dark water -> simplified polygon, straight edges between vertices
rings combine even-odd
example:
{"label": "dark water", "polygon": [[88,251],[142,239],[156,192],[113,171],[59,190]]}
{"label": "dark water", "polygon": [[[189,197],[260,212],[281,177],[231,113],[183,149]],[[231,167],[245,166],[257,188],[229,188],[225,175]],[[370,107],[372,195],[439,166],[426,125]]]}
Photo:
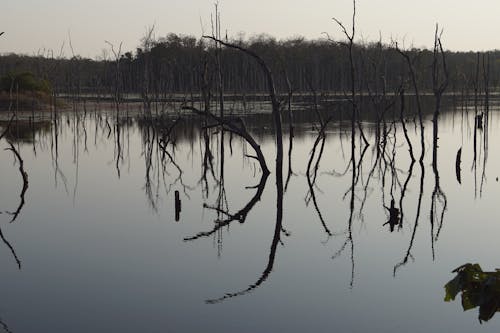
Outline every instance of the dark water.
{"label": "dark water", "polygon": [[[160,141],[174,118],[151,124],[134,116],[116,123],[113,112],[66,113],[55,124],[48,113],[34,128],[26,122],[0,142],[0,219],[2,232],[21,263],[20,270],[7,243],[0,243],[0,306],[1,330],[16,332],[425,332],[499,332],[500,322],[496,317],[479,324],[479,307],[463,312],[459,294],[453,302],[445,302],[445,284],[457,275],[451,271],[466,263],[479,263],[484,271],[494,271],[498,266],[500,167],[498,152],[500,124],[496,106],[492,104],[488,125],[475,132],[474,110],[445,104],[440,117],[438,146],[433,143],[431,115],[425,116],[425,154],[422,164],[420,132],[410,116],[406,125],[416,161],[412,163],[401,124],[386,123],[386,139],[375,145],[376,125],[368,119],[362,124],[370,146],[365,150],[358,134],[352,164],[350,123],[337,117],[328,125],[324,139],[317,142],[314,160],[307,165],[319,131],[312,112],[297,113],[289,182],[288,133],[284,135],[283,196],[277,184],[275,139],[269,114],[245,118],[247,126],[263,150],[271,175],[263,177],[257,160],[245,156],[254,154],[252,148],[238,137],[225,132],[223,143],[216,127],[204,136],[199,119],[188,116]],[[23,159],[29,182],[24,205],[13,224],[11,212],[19,207],[22,179],[6,139],[13,141]],[[387,225],[391,200],[403,216],[401,225]],[[175,216],[174,192],[178,190],[182,208],[178,223]],[[204,173],[206,147],[210,147],[212,164]],[[456,155],[461,147],[460,184],[456,172]],[[323,145],[320,163],[315,162]]]}

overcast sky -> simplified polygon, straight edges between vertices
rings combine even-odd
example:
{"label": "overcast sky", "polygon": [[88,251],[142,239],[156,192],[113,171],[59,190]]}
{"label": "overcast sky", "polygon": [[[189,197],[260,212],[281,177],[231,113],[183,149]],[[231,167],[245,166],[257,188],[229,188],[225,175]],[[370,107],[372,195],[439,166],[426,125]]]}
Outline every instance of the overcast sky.
{"label": "overcast sky", "polygon": [[[134,50],[148,27],[155,24],[157,37],[172,32],[201,36],[203,30],[210,33],[210,16],[214,8],[214,0],[3,0],[0,13],[0,31],[6,31],[0,38],[0,53],[11,52],[32,54],[44,49],[51,49],[58,54],[64,41],[64,55],[72,55],[68,45],[68,35],[70,35],[75,53],[92,58],[102,54],[102,50],[107,47],[105,39],[117,45],[123,42],[123,50]],[[358,36],[368,41],[378,40],[380,33],[386,43],[392,38],[419,47],[432,45],[435,22],[444,28],[443,41],[445,49],[458,50],[477,50],[500,49],[500,20],[500,0],[480,0],[472,1],[450,0],[357,0],[358,11],[357,20]],[[244,31],[246,36],[263,33],[283,38],[301,35],[310,38],[321,38],[324,31],[339,39],[343,35],[331,19],[334,16],[349,25],[353,0],[219,0],[223,27],[232,36]]]}

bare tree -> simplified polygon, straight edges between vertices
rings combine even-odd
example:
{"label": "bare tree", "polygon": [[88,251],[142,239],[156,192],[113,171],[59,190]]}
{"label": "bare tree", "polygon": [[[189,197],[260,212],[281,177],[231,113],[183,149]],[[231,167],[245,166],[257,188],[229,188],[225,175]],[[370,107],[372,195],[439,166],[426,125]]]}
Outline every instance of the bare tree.
{"label": "bare tree", "polygon": [[226,42],[213,37],[214,36],[203,36],[203,38],[211,39],[226,47],[236,49],[252,57],[259,65],[266,77],[268,93],[272,106],[272,112],[275,128],[276,150],[277,148],[276,162],[277,164],[276,169],[282,171],[282,165],[277,165],[283,161],[283,143],[282,124],[280,108],[281,103],[280,102],[277,95],[275,83],[273,75],[270,69],[264,60],[258,55],[256,53],[241,46]]}
{"label": "bare tree", "polygon": [[347,39],[348,43],[340,43],[347,47],[348,51],[350,70],[350,100],[352,108],[352,129],[351,127],[353,137],[355,132],[354,124],[357,124],[362,138],[366,146],[369,144],[364,134],[359,118],[359,111],[357,102],[356,97],[355,78],[356,74],[356,70],[354,62],[354,54],[353,56],[355,34],[356,32],[355,26],[356,18],[356,1],[354,0],[353,1],[352,28],[350,33],[345,26],[341,21],[334,17],[333,19],[339,26]]}
{"label": "bare tree", "polygon": [[[438,238],[443,224],[444,214],[447,208],[447,198],[440,185],[440,180],[437,157],[438,157],[438,125],[442,96],[448,85],[449,81],[449,75],[446,60],[441,41],[442,30],[440,33],[438,25],[436,25],[433,57],[432,72],[433,91],[435,99],[435,108],[433,116],[433,154],[432,165],[435,181],[434,189],[432,193],[430,215],[433,259],[435,255],[434,250],[434,243]],[[438,223],[438,228],[435,235],[433,231],[436,219]],[[442,206],[441,214],[440,212],[439,214],[437,206],[439,202]]]}
{"label": "bare tree", "polygon": [[414,68],[414,64],[417,59],[415,58],[412,59],[409,52],[405,50],[400,49],[397,42],[395,42],[394,46],[397,52],[405,59],[409,72],[414,92],[416,99],[418,116],[420,129],[421,145],[421,149],[420,162],[422,163],[425,155],[425,151],[424,128],[421,101],[420,91],[418,85],[417,79],[416,72]]}

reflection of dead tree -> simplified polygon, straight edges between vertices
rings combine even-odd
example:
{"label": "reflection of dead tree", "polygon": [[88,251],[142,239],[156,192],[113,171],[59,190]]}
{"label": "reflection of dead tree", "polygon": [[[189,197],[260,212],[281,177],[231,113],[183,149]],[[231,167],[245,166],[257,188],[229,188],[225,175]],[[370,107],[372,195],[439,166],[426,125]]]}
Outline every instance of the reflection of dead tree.
{"label": "reflection of dead tree", "polygon": [[118,179],[121,175],[120,166],[120,159],[123,163],[123,155],[121,141],[121,125],[119,117],[120,111],[120,106],[122,98],[122,91],[120,63],[121,61],[122,43],[121,41],[117,51],[111,42],[105,40],[105,43],[109,45],[112,52],[115,58],[115,75],[114,100],[116,115],[116,123],[114,128],[115,132],[116,142],[115,141],[116,149],[116,158],[115,167],[117,171]]}
{"label": "reflection of dead tree", "polygon": [[415,164],[415,159],[413,151],[413,147],[410,139],[408,133],[404,119],[405,101],[404,90],[401,86],[400,91],[401,106],[400,109],[400,122],[401,122],[405,138],[408,145],[409,154],[411,159],[410,165],[408,170],[408,174],[401,191],[401,195],[399,203],[399,207],[401,214],[401,216],[399,228],[402,228],[404,221],[404,215],[403,202],[407,189],[410,180],[412,176],[414,164]]}
{"label": "reflection of dead tree", "polygon": [[483,55],[483,75],[485,95],[484,116],[483,141],[483,161],[481,178],[480,191],[480,196],[482,196],[484,182],[486,181],[486,167],[488,158],[489,130],[489,95],[490,73],[490,57],[489,52]]}
{"label": "reflection of dead tree", "polygon": [[475,78],[473,82],[474,86],[474,125],[473,148],[473,160],[472,169],[474,173],[474,187],[475,199],[477,196],[477,138],[478,130],[482,128],[482,121],[483,115],[478,113],[478,105],[479,83],[479,76],[480,56],[478,51],[476,58]]}
{"label": "reflection of dead tree", "polygon": [[[315,209],[317,213],[321,223],[324,229],[328,236],[332,236],[332,233],[326,224],[319,207],[315,193],[316,182],[317,174],[319,168],[319,164],[322,157],[323,152],[326,139],[326,135],[325,131],[329,121],[325,122],[321,121],[322,124],[317,137],[312,148],[307,166],[306,174],[309,187],[309,191],[305,198],[307,205],[311,199]],[[318,156],[316,157],[316,151],[319,145],[321,145],[319,151]],[[316,162],[313,168],[312,167],[315,156],[316,158]]]}
{"label": "reflection of dead tree", "polygon": [[21,269],[21,262],[15,251],[15,250],[8,240],[6,238],[3,233],[2,229],[0,227],[0,237],[5,245],[8,247],[15,260],[17,264],[19,269]]}
{"label": "reflection of dead tree", "polygon": [[[410,241],[406,254],[402,261],[394,266],[393,273],[395,277],[397,269],[406,264],[407,264],[409,258],[412,257],[411,252],[414,242],[418,225],[419,217],[420,219],[421,206],[424,188],[425,168],[423,160],[424,150],[421,150],[421,155],[419,159],[419,162],[421,170],[420,182],[419,191],[416,214],[414,224]],[[403,188],[402,195],[400,203],[401,215],[401,220],[403,220],[404,212],[402,207],[402,203],[403,193],[406,193],[407,184],[410,179],[413,170],[414,160],[412,160],[409,171],[407,179]],[[424,147],[425,143],[423,142],[424,138],[421,136],[421,146]]]}
{"label": "reflection of dead tree", "polygon": [[[280,102],[278,99],[275,86],[273,74],[263,59],[253,51],[237,45],[225,42],[211,36],[204,36],[202,37],[213,40],[224,46],[238,50],[253,58],[261,68],[267,80],[268,94],[271,101],[273,118],[275,129],[276,148],[277,150],[276,163],[282,163],[283,159],[282,125],[280,109]],[[277,165],[277,170],[282,170],[282,165]]]}
{"label": "reflection of dead tree", "polygon": [[[256,282],[252,284],[247,288],[243,290],[237,292],[231,293],[227,293],[222,297],[215,299],[211,299],[206,301],[206,303],[211,304],[219,303],[227,299],[235,297],[244,295],[258,288],[261,284],[267,280],[269,276],[273,269],[275,261],[278,244],[282,244],[281,238],[281,234],[285,232],[282,226],[282,219],[283,213],[282,209],[283,201],[283,183],[282,177],[278,176],[282,173],[277,173],[277,185],[278,189],[277,200],[277,215],[275,228],[273,238],[272,240],[267,264],[264,270]],[[263,179],[264,178],[267,178],[267,175],[263,175]],[[264,180],[265,185],[265,179]]]}
{"label": "reflection of dead tree", "polygon": [[[205,116],[209,120],[214,122],[211,124],[207,124],[203,129],[205,131],[212,128],[221,127],[222,130],[242,137],[255,151],[255,156],[251,155],[246,155],[246,157],[255,159],[259,162],[263,175],[266,179],[270,172],[266,164],[265,159],[260,147],[252,136],[248,131],[242,119],[238,118],[220,117],[208,112],[202,111],[192,106],[184,106],[183,110],[189,110],[201,116]],[[221,149],[221,170],[219,182],[219,192],[216,207],[207,207],[213,209],[217,212],[218,217],[217,219],[218,223],[212,231],[207,233],[202,233],[190,239],[196,239],[202,236],[207,236],[220,231],[222,226],[227,225],[236,220],[243,222],[246,216],[256,202],[260,200],[261,192],[260,185],[256,197],[256,201],[250,204],[249,209],[245,208],[234,215],[227,213],[227,203],[224,185],[223,152]],[[222,235],[218,233],[218,249],[220,254],[221,246],[221,239]],[[224,146],[223,136],[221,136],[221,146]],[[205,164],[208,157],[207,150],[205,153]],[[205,149],[209,149],[207,140]],[[205,165],[205,172],[207,169],[207,165]],[[206,182],[206,173],[204,176]],[[223,218],[224,215],[229,218]],[[208,161],[211,163],[211,159]]]}
{"label": "reflection of dead tree", "polygon": [[[204,36],[204,38],[212,39],[224,46],[238,50],[254,58],[261,68],[267,80],[268,91],[272,106],[272,114],[275,128],[276,150],[276,184],[277,192],[276,225],[267,266],[258,281],[244,290],[236,293],[227,294],[220,298],[206,301],[210,304],[220,302],[226,299],[247,293],[261,285],[268,277],[272,270],[274,264],[277,246],[281,241],[281,232],[287,234],[282,226],[283,208],[283,157],[282,126],[280,108],[280,103],[277,97],[273,76],[271,71],[262,58],[252,51],[237,45],[227,43],[211,36]],[[203,113],[207,116],[217,121],[218,124],[224,126],[235,134],[242,136],[255,150],[263,173],[263,177],[266,177],[269,173],[263,156],[260,148],[246,130],[241,119],[237,119],[237,123],[226,120],[209,113],[210,114]],[[191,108],[191,110],[199,114],[204,114],[198,110]]]}
{"label": "reflection of dead tree", "polygon": [[[12,216],[11,223],[15,221],[20,213],[24,205],[25,201],[24,196],[26,191],[28,187],[28,176],[24,169],[24,163],[20,155],[12,143],[9,142],[10,148],[7,148],[7,150],[11,150],[19,163],[19,170],[21,174],[23,181],[23,188],[20,195],[20,203],[18,207],[14,213],[6,212]],[[0,226],[0,237],[2,241],[9,249],[17,264],[19,269],[21,268],[21,262],[14,248],[11,243],[7,240]],[[4,131],[0,136],[0,141],[9,130],[13,119],[15,115],[13,115]],[[0,321],[0,323],[3,327],[5,331],[10,332],[8,328],[4,323]]]}
{"label": "reflection of dead tree", "polygon": [[[406,127],[403,120],[404,102],[402,84],[395,93],[390,96],[387,95],[386,72],[386,61],[383,55],[382,43],[381,40],[377,43],[378,55],[374,60],[366,55],[362,60],[364,71],[364,77],[370,77],[369,72],[365,63],[365,57],[370,61],[371,69],[376,79],[372,82],[368,79],[365,84],[368,95],[375,109],[376,116],[375,129],[375,145],[376,157],[368,176],[368,179],[364,187],[364,196],[358,213],[363,220],[363,211],[368,194],[368,189],[369,183],[377,167],[381,181],[381,189],[383,205],[385,206],[385,180],[388,169],[390,171],[391,181],[390,193],[391,195],[391,206],[394,199],[394,190],[396,183],[400,185],[395,164],[396,157],[397,119],[394,106],[399,93],[401,96],[401,103],[400,116],[412,159],[413,157],[411,143],[408,137]],[[387,112],[392,109],[393,110],[391,123],[387,123],[386,116]],[[394,222],[397,219],[390,219],[391,223],[391,231],[394,231]],[[390,136],[393,131],[393,143]],[[392,151],[388,151],[391,146],[392,143]],[[402,220],[398,218],[399,224]]]}
{"label": "reflection of dead tree", "polygon": [[28,188],[28,175],[24,169],[24,162],[19,153],[16,149],[13,144],[9,142],[10,148],[6,149],[12,151],[19,164],[19,171],[21,175],[23,182],[23,187],[20,194],[20,202],[17,208],[14,212],[7,212],[8,214],[12,216],[11,223],[15,221],[18,217],[25,203],[25,194]]}
{"label": "reflection of dead tree", "polygon": [[[434,241],[438,239],[443,223],[444,213],[447,207],[447,199],[445,194],[440,187],[440,182],[437,159],[438,143],[438,124],[440,111],[440,107],[442,96],[448,85],[449,77],[446,61],[441,41],[440,35],[438,35],[438,27],[436,24],[434,48],[434,54],[432,68],[432,74],[433,90],[435,98],[435,108],[433,118],[433,156],[432,165],[435,178],[435,184],[431,199],[431,203],[430,218],[431,226],[432,248],[433,258],[435,257],[434,246]],[[434,223],[436,219],[439,221],[438,229],[435,236],[434,233]],[[437,206],[439,202],[443,206],[441,213],[437,213]],[[440,62],[441,64],[444,77],[441,81],[440,75],[442,71],[438,68]],[[441,56],[441,61],[439,61],[439,56]]]}
{"label": "reflection of dead tree", "polygon": [[178,176],[170,185],[167,190],[167,192],[170,192],[171,187],[179,182],[181,184],[184,192],[187,196],[187,189],[191,189],[184,182],[182,177],[183,175],[183,171],[180,166],[176,162],[172,153],[168,151],[169,145],[173,150],[175,146],[171,139],[171,135],[174,128],[181,122],[181,118],[177,118],[162,134],[158,141],[158,145],[161,150],[162,156],[161,160],[164,172],[166,167],[165,162],[167,157],[178,172]]}
{"label": "reflection of dead tree", "polygon": [[425,154],[424,126],[423,123],[423,114],[421,105],[419,87],[418,87],[416,74],[414,68],[414,64],[417,59],[416,58],[412,59],[410,57],[409,52],[400,49],[398,46],[397,41],[394,45],[396,50],[406,61],[415,95],[416,99],[417,108],[420,128],[421,149],[420,162],[424,162],[423,161]]}
{"label": "reflection of dead tree", "polygon": [[404,210],[403,203],[410,180],[413,174],[413,169],[415,164],[415,160],[412,159],[407,173],[407,177],[405,181],[402,189],[399,203],[399,207],[401,214],[399,229],[401,229],[403,225],[404,219]]}
{"label": "reflection of dead tree", "polygon": [[[409,258],[412,257],[411,252],[414,242],[419,219],[421,210],[421,206],[423,194],[424,187],[425,171],[424,163],[422,157],[419,162],[421,170],[420,185],[419,190],[419,194],[417,206],[417,210],[414,224],[412,234],[410,240],[409,246],[407,250],[406,254],[402,261],[394,266],[393,273],[394,277],[396,274],[396,270],[407,263]],[[422,150],[421,155],[424,154]]]}
{"label": "reflection of dead tree", "polygon": [[265,187],[266,183],[269,173],[263,173],[260,181],[256,188],[257,190],[253,197],[249,201],[243,208],[236,212],[237,213],[232,214],[225,210],[223,210],[218,207],[212,207],[205,204],[204,207],[214,210],[227,217],[224,219],[218,220],[215,226],[211,231],[198,233],[197,235],[190,237],[185,238],[184,241],[190,241],[198,239],[198,238],[207,237],[214,234],[219,230],[225,226],[230,225],[233,221],[237,221],[240,223],[244,223],[249,213],[260,200]]}
{"label": "reflection of dead tree", "polygon": [[[353,222],[354,205],[355,193],[356,171],[355,164],[356,164],[354,155],[352,155],[353,164],[351,184],[351,193],[349,207],[350,212],[348,222],[348,235],[344,244],[341,248],[332,258],[333,260],[337,256],[341,254],[343,248],[350,244],[351,256],[351,276],[350,287],[352,288],[354,284],[355,265],[354,256],[354,243],[352,230]],[[354,141],[352,144],[352,150],[354,154]]]}
{"label": "reflection of dead tree", "polygon": [[[5,324],[0,318],[0,325],[4,331],[8,333],[12,333],[12,332],[9,328],[7,324]],[[0,35],[4,33],[3,32],[1,33],[0,34]]]}
{"label": "reflection of dead tree", "polygon": [[[184,183],[183,176],[183,169],[176,163],[174,154],[175,150],[175,142],[172,138],[172,131],[181,120],[179,118],[174,121],[167,128],[166,124],[154,125],[150,122],[151,117],[147,116],[143,119],[144,123],[142,134],[144,147],[143,152],[145,164],[145,185],[144,187],[148,201],[153,209],[157,211],[157,202],[159,198],[160,183],[162,179],[165,187],[166,193],[170,193],[172,187],[177,184],[181,184],[184,194],[189,197],[187,192],[193,188]],[[167,167],[170,163],[177,171],[177,177],[167,185],[167,181],[164,175],[168,174]]]}
{"label": "reflection of dead tree", "polygon": [[[445,57],[440,38],[438,35],[438,27],[436,26],[435,36],[434,53],[432,68],[433,91],[435,98],[435,108],[433,116],[433,154],[432,165],[435,181],[434,189],[432,193],[431,200],[430,220],[431,224],[431,243],[433,260],[435,258],[434,243],[438,238],[443,222],[444,215],[447,205],[447,201],[446,196],[440,187],[438,165],[437,161],[438,135],[438,126],[441,98],[448,84],[448,74]],[[417,105],[419,108],[419,114],[421,130],[421,145],[422,149],[419,162],[421,168],[420,189],[415,220],[409,246],[405,256],[401,262],[394,266],[393,274],[396,274],[397,269],[406,264],[411,256],[411,252],[414,242],[421,210],[425,172],[423,161],[424,157],[424,147],[423,127],[420,108],[419,96],[417,95]],[[415,90],[417,94],[417,87],[412,65],[407,54],[397,49],[403,57],[407,60]],[[436,218],[440,221],[437,233],[434,236],[434,222]],[[441,213],[437,213],[437,206],[439,202],[443,207]],[[441,63],[442,69],[445,78],[441,79],[441,70],[438,68]]]}
{"label": "reflection of dead tree", "polygon": [[[254,290],[267,280],[274,267],[278,244],[284,244],[281,240],[281,234],[283,233],[287,236],[289,235],[282,226],[283,210],[283,178],[282,169],[283,161],[282,163],[283,156],[279,154],[279,150],[278,148],[276,164],[276,186],[277,190],[276,209],[276,223],[272,240],[267,264],[264,270],[256,282],[245,289],[234,293],[227,293],[220,298],[207,300],[206,303],[211,304],[219,303],[227,299],[244,295]],[[267,177],[267,175],[263,173],[263,177]],[[264,184],[262,187],[266,184],[264,179]]]}
{"label": "reflection of dead tree", "polygon": [[[203,138],[204,147],[202,169],[202,174],[201,178],[199,182],[202,186],[202,190],[207,198],[208,197],[209,189],[207,176],[208,176],[209,171],[214,179],[216,179],[213,162],[214,155],[213,155],[211,150],[210,141],[209,130],[205,127],[202,132]],[[208,69],[208,58],[206,54],[203,60],[203,69],[201,72],[201,93],[203,101],[204,113],[210,113],[211,98],[210,83]]]}
{"label": "reflection of dead tree", "polygon": [[[221,30],[220,13],[217,1],[214,5],[215,7],[215,27],[212,21],[212,39],[215,45],[215,54],[216,74],[218,89],[219,115],[220,119],[224,119],[224,77],[222,67],[222,59],[221,55],[222,47],[221,42],[217,42],[222,39]],[[216,202],[217,220],[221,220],[223,215],[224,210],[228,209],[228,204],[225,185],[225,135],[224,126],[220,125],[219,158],[219,168],[218,191]],[[218,255],[220,256],[222,249],[222,233],[220,230],[217,234],[217,239]],[[230,141],[230,147],[231,145],[231,139]]]}
{"label": "reflection of dead tree", "polygon": [[[148,123],[143,133],[144,149],[143,153],[146,166],[145,171],[145,190],[148,201],[151,205],[152,209],[155,211],[157,210],[156,205],[156,201],[155,196],[157,198],[159,194],[153,195],[153,186],[151,176],[154,169],[153,161],[154,155],[154,143],[156,140],[156,132],[153,127]],[[159,169],[159,166],[156,167]]]}
{"label": "reflection of dead tree", "polygon": [[351,274],[350,287],[352,288],[354,284],[355,267],[354,250],[353,228],[355,204],[355,196],[356,198],[355,190],[360,178],[359,175],[361,172],[360,166],[362,165],[364,156],[368,148],[367,144],[361,154],[358,166],[356,159],[356,150],[355,148],[356,132],[354,125],[354,119],[351,119],[351,155],[350,164],[352,168],[351,183],[349,190],[344,195],[344,197],[350,193],[349,208],[349,214],[347,232],[347,236],[343,244],[337,252],[331,258],[335,259],[341,255],[348,246],[350,250],[351,268]]}
{"label": "reflection of dead tree", "polygon": [[227,299],[235,297],[244,295],[258,288],[261,284],[267,280],[269,276],[273,269],[275,261],[278,244],[282,244],[281,237],[281,233],[283,232],[282,225],[282,206],[283,198],[281,192],[281,198],[278,198],[277,207],[278,207],[277,218],[273,238],[272,240],[267,264],[264,270],[256,282],[245,289],[237,292],[231,293],[227,293],[222,297],[215,299],[211,299],[206,301],[206,303],[211,304],[219,303]]}
{"label": "reflection of dead tree", "polygon": [[202,173],[200,181],[197,183],[201,183],[203,193],[208,197],[209,190],[208,179],[208,172],[212,175],[213,179],[216,179],[214,168],[213,159],[214,157],[211,151],[210,142],[209,131],[206,127],[203,131],[203,136],[204,150],[203,154]]}
{"label": "reflection of dead tree", "polygon": [[402,125],[403,131],[408,147],[409,153],[412,163],[416,160],[415,159],[413,151],[413,147],[410,139],[408,135],[408,132],[404,118],[405,104],[405,91],[403,87],[401,86],[399,90],[400,98],[400,121]]}
{"label": "reflection of dead tree", "polygon": [[287,177],[285,183],[285,192],[286,192],[291,177],[293,173],[292,166],[292,152],[293,148],[294,128],[294,117],[292,109],[293,92],[290,81],[288,75],[286,71],[284,71],[285,82],[286,82],[288,92],[287,105],[288,112],[289,130],[289,138],[288,161],[288,168]]}

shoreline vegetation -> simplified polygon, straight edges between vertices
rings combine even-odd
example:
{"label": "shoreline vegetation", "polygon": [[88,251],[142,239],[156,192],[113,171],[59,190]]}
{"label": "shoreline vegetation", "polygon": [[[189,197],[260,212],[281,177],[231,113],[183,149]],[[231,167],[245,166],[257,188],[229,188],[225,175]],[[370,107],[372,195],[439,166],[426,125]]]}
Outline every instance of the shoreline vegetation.
{"label": "shoreline vegetation", "polygon": [[[266,79],[258,64],[237,49],[225,47],[210,39],[171,33],[154,39],[152,29],[143,39],[136,50],[125,52],[108,43],[110,49],[95,59],[83,58],[77,55],[70,58],[59,56],[47,51],[34,56],[11,54],[0,55],[0,77],[13,72],[30,73],[44,82],[49,82],[57,98],[147,103],[166,101],[215,99],[221,89],[225,98],[236,98],[252,100],[268,97]],[[228,43],[257,54],[266,63],[274,77],[276,89],[284,97],[290,91],[296,96],[331,96],[338,97],[350,95],[353,87],[358,96],[380,95],[395,96],[402,85],[408,88],[407,94],[412,92],[411,86],[417,84],[421,95],[433,95],[433,63],[436,55],[433,50],[413,48],[404,49],[395,42],[386,45],[380,41],[371,43],[353,43],[349,52],[344,41],[336,41],[329,38],[310,40],[298,37],[281,41],[265,34],[245,39],[241,37],[225,39]],[[449,75],[446,93],[468,97],[475,95],[500,93],[500,51],[478,52],[454,52],[443,50]],[[415,82],[409,82],[407,56],[415,76]]]}

